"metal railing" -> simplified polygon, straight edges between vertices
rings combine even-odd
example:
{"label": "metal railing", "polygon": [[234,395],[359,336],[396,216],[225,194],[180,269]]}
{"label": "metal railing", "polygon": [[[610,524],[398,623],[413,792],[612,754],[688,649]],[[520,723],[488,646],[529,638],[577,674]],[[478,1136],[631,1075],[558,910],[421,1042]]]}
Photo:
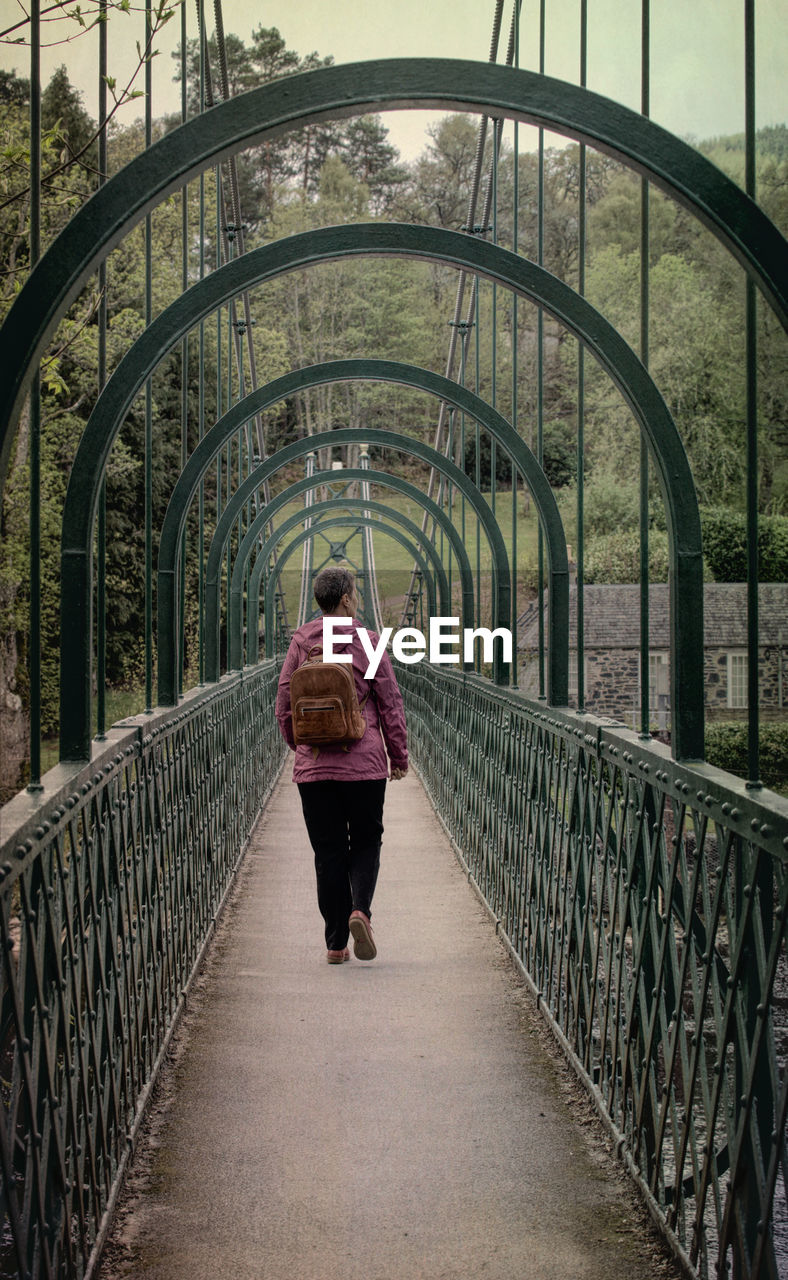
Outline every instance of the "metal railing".
{"label": "metal railing", "polygon": [[2,810],[0,834],[0,1156],[3,1233],[0,1243],[0,1276],[81,1276],[92,1272],[150,1090],[257,817],[279,773],[285,751],[274,717],[277,665],[268,661],[187,696],[178,708],[116,724],[88,766],[62,764],[45,776],[43,793],[19,796]]}
{"label": "metal railing", "polygon": [[617,724],[549,708],[469,673],[447,673],[424,665],[397,669],[406,704],[412,754],[438,814],[555,1034],[584,1083],[659,1224],[692,1275],[726,1274],[729,1257],[737,1278],[777,1277],[788,1262],[786,1111],[788,1104],[788,966],[786,962],[786,913],[788,909],[788,802],[706,765],[677,764],[661,744],[643,741]]}

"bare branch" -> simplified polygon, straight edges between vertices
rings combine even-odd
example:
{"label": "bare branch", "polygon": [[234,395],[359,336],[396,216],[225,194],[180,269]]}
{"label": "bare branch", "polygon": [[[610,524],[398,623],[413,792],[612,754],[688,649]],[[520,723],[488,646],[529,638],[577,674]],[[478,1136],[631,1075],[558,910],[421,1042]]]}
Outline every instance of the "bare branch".
{"label": "bare branch", "polygon": [[[76,21],[81,29],[71,36],[43,44],[47,48],[70,42],[90,30],[102,21],[106,21],[106,17],[95,0],[89,0],[88,7],[83,10],[79,5],[77,11],[68,9],[68,0],[60,0],[41,11],[41,20],[45,23],[54,23],[66,20]],[[28,47],[30,41],[21,36],[11,39],[12,34],[29,25],[30,19],[20,2],[19,6],[25,16],[15,23],[0,32],[0,42]],[[133,5],[127,0],[107,0],[107,8],[126,13],[133,12],[143,13],[146,9],[141,5]],[[179,4],[182,0],[174,0],[174,4]]]}
{"label": "bare branch", "polygon": [[[142,68],[157,53],[153,47],[155,38],[163,27],[170,19],[183,0],[174,0],[167,8],[167,0],[161,0],[153,12],[154,19],[144,49],[137,45],[139,57],[137,64],[126,85],[119,95],[115,93],[115,78],[110,76],[106,76],[106,82],[113,99],[113,105],[103,124],[97,127],[80,150],[40,178],[42,187],[48,186],[52,179],[68,170],[74,165],[79,163],[81,158],[90,148],[120,109],[130,101],[143,95],[141,91],[134,91],[132,87]],[[28,194],[30,189],[28,185],[6,198],[0,205],[0,212]],[[128,11],[123,0],[119,0],[115,7]],[[90,166],[80,165],[84,169],[91,171]]]}
{"label": "bare branch", "polygon": [[57,362],[74,343],[87,326],[91,323],[98,311],[103,293],[101,290],[91,294],[88,310],[80,324],[62,345],[55,351],[50,354],[41,361],[41,370],[45,370]]}
{"label": "bare branch", "polygon": [[59,417],[69,413],[76,413],[82,406],[87,398],[84,392],[72,404],[52,410],[47,410],[46,418],[48,423]]}

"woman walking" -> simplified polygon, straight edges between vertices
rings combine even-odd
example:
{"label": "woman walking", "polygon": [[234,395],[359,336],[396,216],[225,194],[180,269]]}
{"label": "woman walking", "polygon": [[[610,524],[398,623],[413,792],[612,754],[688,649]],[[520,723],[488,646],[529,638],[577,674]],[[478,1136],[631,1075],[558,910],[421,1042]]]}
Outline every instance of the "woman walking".
{"label": "woman walking", "polygon": [[[352,619],[342,651],[351,655],[353,676],[366,727],[362,737],[350,744],[315,747],[294,744],[289,681],[294,673],[323,643],[323,616],[295,630],[280,676],[275,712],[283,736],[295,754],[293,777],[298,786],[307,830],[315,857],[318,905],[324,920],[328,963],[339,965],[350,958],[347,941],[352,934],[356,958],[371,961],[378,954],[371,927],[371,906],[379,871],[386,781],[403,779],[408,769],[407,738],[402,699],[388,654],[384,652],[373,680],[364,678],[369,660],[362,647],[354,614],[359,602],[353,575],[343,568],[327,568],[315,577],[314,596],[324,616]],[[375,646],[379,639],[375,633],[368,633]]]}

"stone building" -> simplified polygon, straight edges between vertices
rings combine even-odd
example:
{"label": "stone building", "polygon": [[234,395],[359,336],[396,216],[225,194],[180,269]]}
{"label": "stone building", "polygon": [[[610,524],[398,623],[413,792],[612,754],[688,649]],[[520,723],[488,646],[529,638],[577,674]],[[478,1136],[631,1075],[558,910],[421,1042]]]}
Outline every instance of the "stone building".
{"label": "stone building", "polygon": [[[633,727],[639,725],[640,685],[640,586],[598,584],[584,587],[584,665],[586,710],[623,721]],[[737,719],[746,717],[748,676],[746,584],[709,583],[704,587],[705,701],[708,719]],[[762,584],[759,588],[760,707],[764,718],[788,718],[788,584]],[[667,584],[649,585],[650,638],[650,699],[654,727],[670,728],[669,655],[669,601]],[[521,617],[517,635],[520,655],[519,687],[531,698],[538,695],[538,610],[535,601]],[[570,704],[577,705],[577,588],[570,587]]]}

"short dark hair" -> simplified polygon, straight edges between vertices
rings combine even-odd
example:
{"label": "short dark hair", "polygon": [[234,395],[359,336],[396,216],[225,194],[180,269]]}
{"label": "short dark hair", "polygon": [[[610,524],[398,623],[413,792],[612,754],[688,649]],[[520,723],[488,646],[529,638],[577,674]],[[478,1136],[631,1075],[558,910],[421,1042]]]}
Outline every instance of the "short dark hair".
{"label": "short dark hair", "polygon": [[320,571],[314,580],[313,589],[315,598],[322,612],[332,612],[339,606],[342,596],[346,594],[351,595],[355,585],[354,577],[349,570],[337,567],[327,567]]}

